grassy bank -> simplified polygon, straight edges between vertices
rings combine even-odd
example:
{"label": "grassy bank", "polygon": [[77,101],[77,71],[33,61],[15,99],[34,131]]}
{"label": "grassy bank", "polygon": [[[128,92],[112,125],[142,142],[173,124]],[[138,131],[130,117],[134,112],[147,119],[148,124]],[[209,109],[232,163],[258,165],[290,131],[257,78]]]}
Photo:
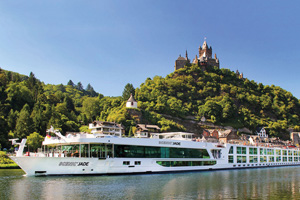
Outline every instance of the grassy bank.
{"label": "grassy bank", "polygon": [[11,164],[0,164],[0,169],[20,169],[20,167],[15,163]]}
{"label": "grassy bank", "polygon": [[7,156],[6,152],[2,151],[0,151],[0,169],[19,169],[19,166],[12,160]]}

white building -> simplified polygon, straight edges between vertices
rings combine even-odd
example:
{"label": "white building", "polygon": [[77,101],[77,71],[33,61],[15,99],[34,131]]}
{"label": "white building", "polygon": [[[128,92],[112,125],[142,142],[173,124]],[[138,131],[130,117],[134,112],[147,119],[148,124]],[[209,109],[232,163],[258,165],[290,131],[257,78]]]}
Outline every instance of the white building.
{"label": "white building", "polygon": [[131,93],[130,97],[127,102],[126,105],[127,108],[137,108],[137,102],[134,98],[132,94]]}
{"label": "white building", "polygon": [[268,138],[268,134],[267,136],[266,131],[263,127],[258,134],[257,132],[257,135],[262,138]]}
{"label": "white building", "polygon": [[110,135],[121,137],[124,129],[121,124],[118,124],[113,122],[95,121],[94,122],[89,124],[89,129],[91,129],[91,133],[93,134],[97,134]]}

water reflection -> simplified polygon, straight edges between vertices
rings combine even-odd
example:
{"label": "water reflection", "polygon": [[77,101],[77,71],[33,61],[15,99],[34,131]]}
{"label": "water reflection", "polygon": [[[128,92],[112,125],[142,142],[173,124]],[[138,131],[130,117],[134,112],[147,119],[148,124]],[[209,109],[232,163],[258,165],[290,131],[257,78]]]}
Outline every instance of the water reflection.
{"label": "water reflection", "polygon": [[78,176],[42,177],[22,177],[22,170],[0,170],[0,189],[1,199],[53,199],[57,200],[62,199],[300,199],[299,183],[300,173],[300,167],[280,167],[274,168],[239,170],[217,171],[169,174],[140,175],[128,176],[96,176],[82,177]]}

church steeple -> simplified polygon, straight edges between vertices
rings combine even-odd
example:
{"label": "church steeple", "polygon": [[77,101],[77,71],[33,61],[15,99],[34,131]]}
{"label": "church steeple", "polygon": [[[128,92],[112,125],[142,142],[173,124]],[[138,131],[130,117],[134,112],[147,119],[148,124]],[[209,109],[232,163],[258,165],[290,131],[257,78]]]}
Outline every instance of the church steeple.
{"label": "church steeple", "polygon": [[188,61],[188,54],[186,49],[186,58]]}

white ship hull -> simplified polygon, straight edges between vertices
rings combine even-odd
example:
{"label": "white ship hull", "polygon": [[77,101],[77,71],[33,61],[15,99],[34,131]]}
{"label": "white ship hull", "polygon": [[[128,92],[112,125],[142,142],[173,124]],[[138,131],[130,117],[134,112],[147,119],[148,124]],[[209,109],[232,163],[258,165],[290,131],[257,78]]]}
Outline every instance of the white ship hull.
{"label": "white ship hull", "polygon": [[[291,149],[264,147],[230,144],[223,144],[199,142],[188,140],[160,139],[123,138],[117,137],[99,137],[91,134],[87,134],[61,139],[55,138],[44,140],[44,151],[36,154],[31,153],[28,157],[22,154],[26,141],[22,142],[20,148],[16,156],[11,157],[26,173],[29,176],[54,175],[98,175],[121,174],[152,173],[209,170],[249,168],[279,166],[300,165],[300,150],[295,148]],[[79,150],[80,153],[75,154]]]}
{"label": "white ship hull", "polygon": [[[187,171],[209,170],[216,169],[230,168],[233,166],[227,165],[218,165],[212,166],[170,167],[164,167],[156,163],[156,161],[164,160],[165,161],[171,159],[154,159],[140,158],[142,159],[130,158],[125,159],[123,158],[111,158],[98,160],[97,158],[64,158],[42,157],[18,157],[12,156],[11,158],[25,171],[27,176],[31,176],[50,175],[98,175],[121,174],[153,173]],[[123,163],[124,161],[128,161],[133,164],[124,166]],[[134,161],[140,161],[143,165],[134,165]],[[190,159],[178,159],[179,161],[186,160],[192,160]],[[176,159],[172,159],[174,162]],[[194,161],[197,159],[191,159]]]}

